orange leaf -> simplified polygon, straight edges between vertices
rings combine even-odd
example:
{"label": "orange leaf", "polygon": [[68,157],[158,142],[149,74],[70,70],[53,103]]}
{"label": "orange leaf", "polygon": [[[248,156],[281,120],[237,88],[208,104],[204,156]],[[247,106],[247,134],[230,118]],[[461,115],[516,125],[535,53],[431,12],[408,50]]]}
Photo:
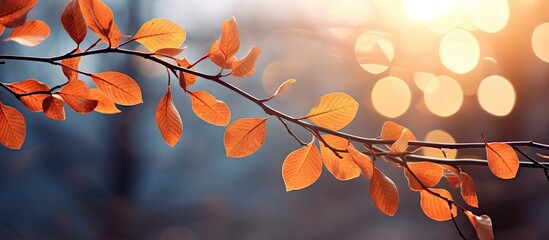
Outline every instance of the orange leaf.
{"label": "orange leaf", "polygon": [[485,215],[477,216],[473,214],[473,213],[469,211],[464,211],[467,216],[470,222],[473,226],[475,229],[477,236],[480,240],[493,240],[494,238],[492,227],[492,222],[489,216]]}
{"label": "orange leaf", "polygon": [[[29,79],[16,83],[6,84],[7,88],[8,87],[14,92],[18,94],[22,94],[39,91],[43,92],[47,92],[50,88],[46,85],[34,79]],[[45,98],[49,96],[49,94],[34,94],[30,95],[24,96],[20,98],[22,104],[30,110],[34,112],[42,112],[43,110],[42,103]]]}
{"label": "orange leaf", "polygon": [[413,141],[417,140],[416,138],[411,131],[407,128],[403,127],[403,126],[391,121],[387,121],[383,124],[381,134],[379,138],[387,140],[398,140],[403,132],[403,130],[409,130],[405,133],[406,135],[406,139],[410,140],[408,141]]}
{"label": "orange leaf", "polygon": [[98,104],[98,101],[90,98],[89,95],[89,89],[83,81],[79,80],[72,80],[58,93],[63,99],[75,112],[83,114],[88,113],[94,110]]}
{"label": "orange leaf", "polygon": [[409,130],[407,129],[403,129],[400,136],[391,146],[391,153],[396,154],[400,154],[406,152],[406,151],[408,148],[408,142],[410,137]]}
{"label": "orange leaf", "polygon": [[12,149],[20,149],[25,139],[26,133],[26,125],[25,120],[22,114],[13,107],[7,106],[0,102],[0,143],[6,147]]}
{"label": "orange leaf", "polygon": [[111,47],[117,47],[120,40],[122,36],[117,26],[114,21],[114,17],[112,12],[110,8],[100,0],[78,0],[81,11],[84,18],[88,27],[102,39],[105,43]]}
{"label": "orange leaf", "polygon": [[236,63],[238,59],[234,56],[231,57],[227,59],[225,59],[225,55],[220,51],[219,46],[219,40],[216,40],[212,45],[207,56],[213,62],[218,66],[227,69],[232,69],[233,67]]}
{"label": "orange leaf", "polygon": [[451,187],[455,188],[460,187],[461,182],[460,173],[461,171],[456,168],[452,166],[446,165],[441,164],[440,167],[441,165],[444,169],[444,173],[443,175],[446,179]]}
{"label": "orange leaf", "polygon": [[68,34],[75,42],[78,45],[84,40],[87,33],[86,23],[79,5],[77,0],[70,0],[65,7],[61,15],[61,22],[63,27]]}
{"label": "orange leaf", "polygon": [[231,74],[236,77],[245,77],[250,75],[254,73],[255,69],[255,64],[261,52],[261,49],[256,47],[252,47],[245,57],[240,60],[236,61],[233,66],[233,70]]}
{"label": "orange leaf", "polygon": [[486,143],[486,150],[488,165],[493,174],[498,177],[502,179],[510,179],[515,178],[519,168],[520,163],[517,155],[512,147],[504,143],[493,142],[495,143]]}
{"label": "orange leaf", "polygon": [[310,143],[303,147],[290,153],[284,161],[282,168],[282,174],[284,182],[286,186],[286,191],[299,190],[307,187],[311,185],[320,177],[322,169],[322,160],[319,152],[314,143],[314,138]]}
{"label": "orange leaf", "polygon": [[14,29],[8,37],[3,41],[14,41],[20,44],[25,46],[32,47],[36,46],[48,37],[50,33],[50,28],[45,22],[37,20],[29,20],[25,24]]}
{"label": "orange leaf", "polygon": [[350,96],[344,93],[337,92],[328,94],[321,97],[304,119],[309,119],[319,126],[327,128],[331,130],[338,130],[349,124],[354,118],[358,110],[359,104]]}
{"label": "orange leaf", "polygon": [[143,102],[142,97],[141,91],[139,85],[129,76],[119,72],[103,72],[101,73],[96,73],[91,75],[92,79],[96,85],[105,95],[111,99],[116,103],[121,105],[130,106],[139,104]]}
{"label": "orange leaf", "polygon": [[539,153],[536,153],[538,156],[544,159],[548,159],[549,161],[549,156],[548,155],[544,155]]}
{"label": "orange leaf", "polygon": [[473,207],[478,208],[478,200],[477,198],[475,185],[472,179],[467,173],[463,172],[460,173],[461,179],[461,194],[464,200],[468,205]]}
{"label": "orange leaf", "polygon": [[[321,152],[322,158],[326,167],[332,174],[336,179],[343,180],[349,180],[355,178],[359,176],[361,172],[361,168],[356,164],[353,158],[349,153],[341,152],[338,153],[342,158],[337,157],[332,150],[323,144],[321,144]],[[337,136],[331,135],[322,135],[322,139],[331,147],[335,149],[344,150],[348,148],[349,142],[348,140]]]}
{"label": "orange leaf", "polygon": [[164,97],[160,101],[157,108],[155,117],[157,125],[164,139],[169,146],[174,147],[177,143],[182,135],[183,129],[182,121],[179,113],[174,105],[170,88],[169,86],[168,89]]}
{"label": "orange leaf", "polygon": [[374,167],[373,175],[371,179],[370,188],[370,195],[372,200],[377,208],[386,215],[393,216],[396,212],[398,208],[399,202],[399,195],[398,190],[393,181],[386,176],[378,169]]}
{"label": "orange leaf", "polygon": [[[70,81],[74,80],[78,78],[78,72],[74,71],[79,69],[79,62],[81,58],[82,57],[73,57],[71,58],[67,58],[62,60],[61,62],[62,66],[62,70],[64,74],[67,78]],[[81,49],[77,49],[78,50],[74,52],[79,54],[80,50]]]}
{"label": "orange leaf", "polygon": [[221,35],[219,41],[219,47],[220,51],[224,54],[225,62],[230,58],[239,50],[240,44],[238,29],[236,20],[234,16],[230,19],[225,20],[222,24],[222,30]]}
{"label": "orange leaf", "polygon": [[117,108],[115,104],[111,99],[104,95],[102,91],[101,90],[96,88],[91,88],[93,89],[89,89],[89,98],[92,99],[96,100],[99,102],[94,110],[97,112],[105,114],[114,114],[122,112]]}
{"label": "orange leaf", "polygon": [[214,96],[209,93],[205,91],[200,91],[192,92],[188,91],[192,102],[192,108],[196,115],[205,121],[212,124],[220,126],[225,126],[229,123],[231,115],[230,111],[228,107],[224,102],[217,100]]}
{"label": "orange leaf", "polygon": [[266,134],[266,123],[269,118],[242,118],[231,123],[227,128],[224,135],[224,144],[226,151],[226,155],[229,157],[242,158],[250,155],[257,151],[263,144]]}
{"label": "orange leaf", "polygon": [[34,7],[38,0],[0,0],[0,25],[10,28],[14,28],[20,26],[24,24],[26,20],[28,12]]}
{"label": "orange leaf", "polygon": [[[180,71],[179,74],[179,81],[180,85],[183,89],[187,89],[187,88],[195,83],[197,79],[197,76],[195,75],[186,73],[182,71]],[[186,58],[182,58],[184,59],[178,59],[177,62],[178,66],[185,68],[189,68],[191,64],[190,63]],[[194,67],[190,69],[194,71]]]}
{"label": "orange leaf", "polygon": [[0,37],[2,35],[5,29],[6,28],[2,25],[0,25]]}
{"label": "orange leaf", "polygon": [[278,88],[275,92],[272,97],[274,97],[278,95],[280,93],[288,86],[292,84],[296,83],[296,79],[289,79],[287,80],[278,87]]}
{"label": "orange leaf", "polygon": [[[436,221],[445,221],[453,218],[451,216],[457,216],[457,209],[454,205],[450,211],[450,206],[447,201],[439,197],[432,194],[426,190],[421,189],[420,194],[420,204],[423,211],[428,217]],[[453,201],[451,194],[447,190],[443,189],[435,188],[429,188],[432,192],[436,193],[445,198],[451,201]]]}
{"label": "orange leaf", "polygon": [[169,20],[161,18],[156,18],[149,21],[143,24],[136,34],[132,39],[144,45],[151,52],[155,52],[160,49],[169,48],[177,48],[185,41],[186,37],[186,31],[177,24]]}
{"label": "orange leaf", "polygon": [[186,49],[184,48],[161,48],[163,49],[159,49],[154,52],[155,55],[158,56],[164,57],[168,56],[172,57],[177,55],[181,53]]}
{"label": "orange leaf", "polygon": [[63,101],[59,96],[55,95],[51,95],[47,97],[46,97],[43,102],[43,110],[46,116],[52,119],[57,120],[63,120],[66,118],[65,113],[63,102]]}
{"label": "orange leaf", "polygon": [[371,178],[373,174],[373,172],[374,166],[372,161],[369,157],[364,154],[360,152],[351,144],[349,144],[347,148],[347,149],[349,153],[356,165],[358,165],[362,171],[362,172],[366,178]]}
{"label": "orange leaf", "polygon": [[[412,171],[426,187],[431,187],[435,186],[439,182],[442,177],[444,172],[444,168],[437,164],[429,162],[408,162],[408,166]],[[421,185],[411,173],[405,167],[404,171],[405,175],[408,180],[410,189],[414,191],[418,191],[422,189]]]}

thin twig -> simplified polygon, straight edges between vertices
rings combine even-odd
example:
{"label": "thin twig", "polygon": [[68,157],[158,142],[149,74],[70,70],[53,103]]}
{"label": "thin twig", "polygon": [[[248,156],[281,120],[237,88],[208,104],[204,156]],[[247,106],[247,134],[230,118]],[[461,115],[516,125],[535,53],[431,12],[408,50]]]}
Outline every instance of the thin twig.
{"label": "thin twig", "polygon": [[517,147],[516,146],[512,146],[514,150],[515,150],[525,157],[533,163],[533,165],[539,166],[539,167],[543,168],[545,176],[546,176],[548,183],[549,181],[549,175],[548,170],[549,172],[549,167],[547,166],[546,166],[533,158],[525,153]]}
{"label": "thin twig", "polygon": [[281,118],[278,115],[277,117],[282,124],[283,124],[287,131],[289,135],[290,135],[302,146],[306,146],[307,144],[298,137],[295,134],[289,127],[287,123]]}

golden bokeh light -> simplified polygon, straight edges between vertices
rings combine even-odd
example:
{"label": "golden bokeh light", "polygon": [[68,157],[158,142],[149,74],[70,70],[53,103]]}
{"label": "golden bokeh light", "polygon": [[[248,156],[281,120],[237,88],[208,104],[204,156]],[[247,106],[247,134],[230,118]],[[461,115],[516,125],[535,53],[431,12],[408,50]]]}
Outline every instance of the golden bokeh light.
{"label": "golden bokeh light", "polygon": [[459,0],[459,3],[464,13],[466,13],[468,16],[477,27],[483,31],[490,33],[494,33],[499,31],[504,28],[507,23],[509,19],[510,13],[510,9],[507,0]]}
{"label": "golden bokeh light", "polygon": [[437,78],[430,81],[425,88],[424,93],[424,100],[427,107],[430,111],[436,115],[443,117],[448,117],[456,113],[460,108],[463,102],[463,92],[461,86],[453,78],[446,76],[438,76]]}
{"label": "golden bokeh light", "polygon": [[451,10],[456,8],[456,3],[452,0],[402,0],[403,7],[408,15],[417,20],[422,21],[426,21],[434,19],[438,17],[442,16]]}
{"label": "golden bokeh light", "polygon": [[[433,73],[425,72],[416,72],[414,75],[414,81],[416,85],[421,91],[425,91],[427,86],[431,81],[432,80],[436,79],[436,77]],[[433,89],[433,87],[430,88]]]}
{"label": "golden bokeh light", "polygon": [[328,11],[332,18],[342,20],[348,24],[355,26],[357,25],[364,24],[368,20],[370,15],[369,12],[370,6],[368,1],[360,0],[340,0],[336,1],[332,1],[329,11]]}
{"label": "golden bokeh light", "polygon": [[536,27],[532,35],[532,44],[533,50],[536,56],[542,60],[549,63],[549,22],[546,22]]}
{"label": "golden bokeh light", "polygon": [[442,15],[436,18],[430,20],[426,22],[427,27],[432,31],[440,34],[444,34],[450,31],[455,29],[460,23],[462,19],[462,14],[460,10],[456,8],[453,8],[449,10],[449,11]]}
{"label": "golden bokeh light", "polygon": [[394,56],[394,49],[393,45],[383,33],[374,31],[369,31],[360,35],[357,40],[355,46],[355,55],[358,62],[362,68],[370,73],[374,74],[378,74],[383,72],[387,70]]}
{"label": "golden bokeh light", "polygon": [[443,65],[451,71],[460,74],[464,74],[474,69],[478,63],[480,56],[480,48],[477,40],[472,34],[464,30],[458,29],[447,33],[443,37],[440,44],[439,53]]}
{"label": "golden bokeh light", "polygon": [[505,116],[509,114],[512,110],[515,104],[516,98],[515,90],[511,83],[506,79],[500,76],[496,75],[491,75],[483,80],[480,84],[478,91],[478,100],[482,108],[489,113],[496,116]]}
{"label": "golden bokeh light", "polygon": [[[427,156],[439,158],[444,158],[455,159],[457,155],[457,149],[449,149],[427,148],[422,148],[423,154]],[[442,130],[437,129],[429,132],[425,137],[425,141],[431,142],[450,143],[455,143],[455,139],[447,132]],[[446,154],[446,156],[443,155]]]}
{"label": "golden bokeh light", "polygon": [[411,92],[407,84],[402,80],[396,77],[392,76],[388,76],[378,81],[373,88],[371,97],[373,105],[377,112],[388,118],[395,118],[400,116],[405,113],[408,109],[410,105],[411,101]]}

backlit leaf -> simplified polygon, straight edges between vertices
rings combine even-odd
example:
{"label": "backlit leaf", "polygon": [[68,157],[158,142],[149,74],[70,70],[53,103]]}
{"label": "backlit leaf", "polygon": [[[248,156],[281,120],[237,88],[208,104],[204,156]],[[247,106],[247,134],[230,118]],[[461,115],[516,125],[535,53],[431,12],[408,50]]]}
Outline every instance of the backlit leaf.
{"label": "backlit leaf", "polygon": [[230,19],[225,20],[222,24],[222,30],[221,35],[219,41],[219,47],[220,51],[224,54],[225,60],[230,58],[239,50],[240,44],[238,29],[236,20],[234,16]]}
{"label": "backlit leaf", "polygon": [[[185,89],[195,83],[197,79],[196,75],[186,73],[180,70],[179,75],[179,83],[182,88]],[[179,67],[187,68],[191,66],[190,62],[185,58],[181,59],[177,59],[177,63]],[[194,67],[192,67],[191,70],[194,70]]]}
{"label": "backlit leaf", "polygon": [[469,206],[473,207],[478,208],[478,200],[477,198],[475,185],[472,179],[467,173],[463,172],[460,173],[461,181],[461,194],[464,200]]}
{"label": "backlit leaf", "polygon": [[305,188],[311,185],[320,177],[322,169],[322,160],[319,152],[314,143],[314,138],[310,143],[303,147],[290,153],[284,161],[282,168],[282,175],[287,191],[297,190]]}
{"label": "backlit leaf", "polygon": [[112,12],[110,8],[100,0],[78,0],[81,11],[85,20],[87,26],[102,39],[105,43],[111,47],[117,47],[122,36],[119,29],[114,21],[114,17]]}
{"label": "backlit leaf", "polygon": [[466,214],[470,222],[473,226],[475,229],[477,236],[480,240],[493,240],[494,236],[492,228],[492,222],[489,216],[485,215],[477,216],[473,214],[473,213],[469,211],[465,211]]}
{"label": "backlit leaf", "polygon": [[[46,85],[34,79],[28,79],[23,81],[9,84],[6,84],[11,90],[18,94],[22,94],[34,92],[47,92],[50,88]],[[42,103],[45,98],[49,96],[49,94],[31,94],[33,95],[22,96],[21,99],[22,104],[30,110],[34,112],[42,112],[43,110]]]}
{"label": "backlit leaf", "polygon": [[334,130],[338,130],[349,124],[354,118],[358,110],[359,104],[350,96],[344,93],[337,92],[328,94],[321,97],[304,119],[309,119],[319,126]]}
{"label": "backlit leaf", "polygon": [[94,110],[98,104],[98,101],[90,98],[89,95],[89,89],[83,81],[77,79],[72,81],[71,81],[58,93],[63,99],[75,112],[83,114],[88,113]]}
{"label": "backlit leaf", "polygon": [[224,146],[228,157],[240,158],[248,156],[255,152],[263,145],[266,134],[266,123],[269,118],[243,118],[235,121],[228,126],[224,135]]}
{"label": "backlit leaf", "polygon": [[409,130],[407,129],[403,129],[400,136],[391,146],[391,153],[398,154],[405,153],[408,148],[408,142],[410,139],[410,134],[408,134]]}
{"label": "backlit leaf", "polygon": [[[420,204],[423,211],[428,217],[436,221],[444,221],[452,219],[452,216],[457,216],[457,207],[453,206],[450,211],[450,206],[447,201],[439,197],[432,194],[426,190],[420,190]],[[429,188],[432,192],[436,193],[445,198],[451,201],[453,201],[451,194],[447,190],[443,189],[435,188]]]}
{"label": "backlit leaf", "polygon": [[0,143],[6,147],[12,149],[20,149],[25,139],[26,133],[26,125],[25,120],[23,116],[19,111],[12,107],[7,106],[0,102]]}
{"label": "backlit leaf", "polygon": [[274,97],[281,93],[286,87],[292,84],[296,83],[296,79],[289,79],[287,80],[279,86],[277,90],[275,92],[272,97]]}
{"label": "backlit leaf", "polygon": [[2,25],[0,25],[0,37],[2,35],[5,29],[6,28]]}
{"label": "backlit leaf", "polygon": [[20,44],[25,46],[32,47],[36,46],[48,37],[50,33],[50,28],[45,22],[37,20],[31,20],[20,26],[14,29],[10,34],[4,41],[14,41]]}
{"label": "backlit leaf", "polygon": [[460,173],[461,171],[454,167],[449,165],[440,164],[444,169],[443,177],[445,177],[451,187],[456,188],[460,187],[461,183]]}
{"label": "backlit leaf", "polygon": [[114,114],[122,112],[117,108],[115,104],[111,99],[104,95],[102,91],[97,88],[93,88],[88,91],[90,100],[91,99],[93,99],[98,101],[98,103],[95,109],[93,109],[97,112],[105,114]]}
{"label": "backlit leaf", "polygon": [[66,118],[63,101],[59,96],[55,95],[51,95],[47,97],[43,100],[42,106],[43,104],[43,110],[46,116],[52,119],[57,120],[63,120]]}
{"label": "backlit leaf", "polygon": [[108,97],[116,103],[121,105],[130,106],[139,104],[143,102],[142,97],[141,91],[139,85],[129,76],[119,72],[112,72],[108,71],[110,72],[95,73],[90,76],[98,88]]}
{"label": "backlit leaf", "polygon": [[[408,162],[408,166],[412,171],[426,187],[432,187],[438,184],[443,175],[444,171],[443,167],[435,163],[427,162]],[[411,190],[418,191],[422,189],[421,185],[411,173],[405,167],[404,171],[405,175],[408,180],[409,186]]]}
{"label": "backlit leaf", "polygon": [[409,130],[407,131],[406,132],[406,137],[409,141],[413,141],[417,140],[416,138],[411,131],[407,128],[392,121],[387,121],[383,124],[381,134],[379,138],[387,140],[398,140],[401,136],[403,130]]}
{"label": "backlit leaf", "polygon": [[494,175],[502,179],[510,179],[515,178],[519,168],[520,163],[517,155],[512,147],[507,144],[503,143],[493,142],[495,143],[486,143],[486,152],[488,163],[490,169]]}
{"label": "backlit leaf", "polygon": [[207,56],[213,62],[218,66],[227,69],[232,69],[233,67],[236,63],[238,59],[234,56],[231,57],[227,59],[225,59],[225,55],[220,51],[219,46],[219,40],[216,40],[211,46]]}
{"label": "backlit leaf", "polygon": [[[343,158],[340,158],[328,147],[321,143],[320,145],[322,158],[326,167],[332,174],[336,179],[341,180],[349,180],[355,178],[359,176],[361,172],[361,168],[356,164],[353,158],[349,153],[343,152],[337,153]],[[337,136],[331,135],[322,135],[322,139],[332,148],[342,150],[346,150],[349,144],[348,140]]]}
{"label": "backlit leaf", "polygon": [[[78,77],[78,72],[74,71],[79,69],[79,64],[81,57],[71,57],[73,58],[68,58],[61,60],[62,67],[62,71],[69,81],[76,80]],[[81,49],[77,49],[78,50],[74,52],[79,54],[80,50]]]}
{"label": "backlit leaf", "polygon": [[370,195],[372,200],[377,208],[382,212],[387,215],[392,216],[396,213],[399,203],[399,195],[398,190],[393,181],[386,176],[378,169],[374,167],[373,175],[371,179],[370,186]]}
{"label": "backlit leaf", "polygon": [[177,24],[169,20],[161,18],[156,18],[144,23],[132,39],[144,45],[151,52],[155,52],[160,49],[167,48],[177,48],[185,41],[186,37],[186,31]]}
{"label": "backlit leaf", "polygon": [[155,116],[156,122],[161,134],[166,142],[169,146],[174,147],[177,143],[182,135],[183,129],[182,121],[179,113],[174,105],[170,88],[169,86],[168,89],[164,97],[160,101],[157,107]]}
{"label": "backlit leaf", "polygon": [[70,0],[65,7],[62,13],[61,18],[61,22],[63,27],[68,34],[75,42],[78,46],[84,40],[87,33],[87,28],[86,23],[79,5],[77,0]]}
{"label": "backlit leaf", "polygon": [[154,52],[155,55],[158,56],[164,57],[168,56],[173,57],[181,53],[186,49],[184,48],[161,48],[163,49],[159,49]]}
{"label": "backlit leaf", "polygon": [[256,47],[252,47],[245,57],[241,59],[236,61],[233,66],[233,70],[231,74],[236,77],[245,77],[250,75],[254,73],[255,69],[255,64],[261,52],[261,49]]}
{"label": "backlit leaf", "polygon": [[20,26],[24,24],[26,20],[28,12],[34,7],[38,0],[0,0],[0,25],[10,28],[14,28]]}
{"label": "backlit leaf", "polygon": [[217,100],[214,96],[209,93],[205,91],[200,91],[192,92],[188,91],[192,102],[192,108],[196,115],[205,121],[212,124],[220,126],[225,126],[229,123],[231,115],[230,111],[228,107],[224,102]]}
{"label": "backlit leaf", "polygon": [[372,160],[367,156],[359,151],[351,144],[349,144],[347,148],[348,151],[350,155],[356,164],[357,165],[359,166],[362,171],[363,175],[367,178],[372,178],[374,166]]}

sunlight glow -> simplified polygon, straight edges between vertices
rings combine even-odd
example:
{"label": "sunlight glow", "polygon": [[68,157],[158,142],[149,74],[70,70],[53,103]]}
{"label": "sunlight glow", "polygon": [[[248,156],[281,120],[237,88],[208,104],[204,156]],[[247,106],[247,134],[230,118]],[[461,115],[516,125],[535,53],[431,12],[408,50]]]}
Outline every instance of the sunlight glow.
{"label": "sunlight glow", "polygon": [[470,33],[466,31],[458,29],[459,30],[454,30],[444,35],[440,44],[439,52],[441,60],[444,66],[455,73],[462,74],[469,72],[477,66],[480,56],[480,47],[475,37]]}
{"label": "sunlight glow", "polygon": [[358,62],[362,68],[369,72],[373,74],[378,74],[383,72],[387,70],[394,56],[394,48],[392,43],[387,39],[383,33],[374,31],[368,31],[359,36],[356,42],[355,47],[355,55]]}
{"label": "sunlight glow", "polygon": [[533,50],[536,56],[542,60],[549,63],[549,22],[546,22],[536,27],[532,35],[532,44]]}
{"label": "sunlight glow", "polygon": [[424,100],[427,107],[430,111],[436,115],[443,117],[448,117],[456,113],[460,108],[463,102],[463,92],[461,86],[453,78],[446,76],[439,76],[435,79],[430,81],[427,85],[424,92]]}
{"label": "sunlight glow", "polygon": [[407,14],[411,16],[411,17],[420,21],[428,21],[443,15],[456,7],[455,1],[451,0],[402,0],[402,3]]}
{"label": "sunlight glow", "polygon": [[[442,130],[437,129],[429,132],[425,137],[425,141],[432,142],[451,143],[455,143],[455,139],[448,133]],[[444,153],[446,153],[446,158],[453,159],[457,156],[457,150],[455,149],[448,149],[426,148],[422,148],[423,154],[427,156],[439,158],[445,158]]]}
{"label": "sunlight glow", "polygon": [[410,105],[411,101],[411,92],[407,84],[402,80],[396,77],[392,76],[388,76],[378,81],[375,85],[372,91],[372,102],[376,111],[386,117],[393,118],[399,117],[407,111]]}
{"label": "sunlight glow", "polygon": [[[414,81],[416,85],[420,90],[425,91],[427,86],[431,81],[432,80],[436,79],[436,77],[433,73],[425,72],[416,72],[414,75]],[[439,87],[431,87],[431,89],[435,89]]]}
{"label": "sunlight glow", "polygon": [[329,13],[331,16],[337,19],[340,19],[351,25],[357,25],[364,24],[368,20],[370,15],[369,10],[370,9],[369,2],[362,0],[340,0],[336,1],[333,1],[330,8]]}
{"label": "sunlight glow", "polygon": [[459,0],[460,5],[462,9],[470,18],[478,28],[486,32],[490,33],[494,33],[499,31],[504,28],[507,23],[509,19],[510,13],[510,9],[507,0]]}
{"label": "sunlight glow", "polygon": [[482,80],[482,81],[479,87],[478,94],[478,99],[481,106],[484,110],[493,115],[498,116],[505,116],[509,114],[512,110],[514,106],[516,99],[515,89],[510,82],[506,79],[500,76],[496,75],[492,75]]}

